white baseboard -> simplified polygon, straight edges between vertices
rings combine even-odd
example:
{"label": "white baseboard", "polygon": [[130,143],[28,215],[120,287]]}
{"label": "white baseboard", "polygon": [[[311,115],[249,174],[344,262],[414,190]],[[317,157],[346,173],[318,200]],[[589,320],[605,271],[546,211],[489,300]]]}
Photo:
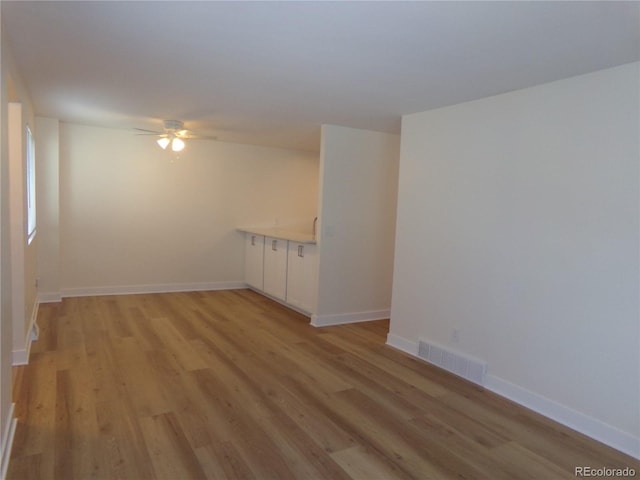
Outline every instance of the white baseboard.
{"label": "white baseboard", "polygon": [[41,303],[57,303],[61,301],[62,297],[62,295],[58,292],[39,292],[38,295],[38,302]]}
{"label": "white baseboard", "polygon": [[284,300],[280,299],[269,294],[252,286],[245,283],[243,288],[248,289],[281,305],[287,307],[287,308],[303,315],[310,318],[311,314],[307,311],[302,309],[288,303]]}
{"label": "white baseboard", "polygon": [[[484,387],[493,392],[589,437],[635,458],[640,459],[640,438],[630,434],[580,412],[492,375],[487,374]],[[418,358],[418,342],[414,342],[389,332],[386,344]]]}
{"label": "white baseboard", "polygon": [[15,404],[12,403],[9,409],[5,423],[5,427],[2,436],[0,450],[0,479],[5,480],[11,454],[17,421],[13,416],[14,412]]}
{"label": "white baseboard", "polygon": [[16,366],[27,365],[30,353],[30,348],[15,350],[13,350],[12,355],[12,366]]}
{"label": "white baseboard", "polygon": [[246,288],[246,284],[242,281],[233,281],[229,282],[192,283],[176,284],[157,284],[90,287],[68,288],[62,290],[60,295],[62,298],[69,297],[98,296],[111,295],[143,294],[146,293],[162,293],[219,290],[237,289]]}
{"label": "white baseboard", "polygon": [[410,341],[399,336],[389,333],[387,337],[387,345],[391,346],[413,356],[418,356],[418,343]]}
{"label": "white baseboard", "polygon": [[36,324],[39,307],[39,301],[36,300],[32,309],[26,336],[25,337],[25,341],[24,348],[12,351],[12,366],[28,365],[31,346],[33,341],[35,340],[32,335],[32,332]]}
{"label": "white baseboard", "polygon": [[635,437],[631,434],[620,430],[597,419],[591,417],[554,401],[492,375],[486,375],[485,388],[568,427],[633,457],[640,459],[640,437]]}
{"label": "white baseboard", "polygon": [[357,312],[341,314],[320,315],[314,314],[311,317],[311,325],[317,327],[347,324],[377,320],[388,319],[390,315],[390,310],[380,310],[374,311]]}

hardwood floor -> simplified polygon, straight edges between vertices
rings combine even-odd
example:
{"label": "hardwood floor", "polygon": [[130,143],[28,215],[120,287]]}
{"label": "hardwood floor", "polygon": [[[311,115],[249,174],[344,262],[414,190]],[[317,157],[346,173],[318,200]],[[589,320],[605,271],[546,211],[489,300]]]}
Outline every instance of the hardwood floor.
{"label": "hardwood floor", "polygon": [[386,321],[317,329],[309,325],[307,319],[249,290],[70,298],[58,304],[41,304],[38,319],[41,335],[33,345],[30,365],[15,369],[14,390],[18,423],[7,479],[53,479],[366,479],[574,479],[576,466],[634,468],[640,476],[639,462],[492,394],[384,345],[388,328]]}

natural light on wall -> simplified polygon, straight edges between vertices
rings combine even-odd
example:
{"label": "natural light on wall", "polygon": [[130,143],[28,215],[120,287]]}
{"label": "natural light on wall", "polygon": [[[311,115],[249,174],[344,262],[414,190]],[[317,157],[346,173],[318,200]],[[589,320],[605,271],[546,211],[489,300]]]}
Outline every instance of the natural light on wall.
{"label": "natural light on wall", "polygon": [[26,131],[26,170],[27,212],[27,233],[28,243],[30,244],[35,236],[36,232],[36,194],[35,171],[35,142],[31,130],[27,124]]}

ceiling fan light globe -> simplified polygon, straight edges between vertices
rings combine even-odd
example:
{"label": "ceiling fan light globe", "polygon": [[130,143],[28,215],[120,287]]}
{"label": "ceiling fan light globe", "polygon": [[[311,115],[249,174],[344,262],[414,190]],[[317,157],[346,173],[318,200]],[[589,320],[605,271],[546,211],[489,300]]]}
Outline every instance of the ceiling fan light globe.
{"label": "ceiling fan light globe", "polygon": [[166,149],[170,142],[170,139],[166,137],[164,137],[157,140],[158,145],[164,150],[165,149]]}
{"label": "ceiling fan light globe", "polygon": [[173,151],[176,152],[182,151],[184,149],[185,145],[184,141],[179,138],[175,137],[171,142]]}

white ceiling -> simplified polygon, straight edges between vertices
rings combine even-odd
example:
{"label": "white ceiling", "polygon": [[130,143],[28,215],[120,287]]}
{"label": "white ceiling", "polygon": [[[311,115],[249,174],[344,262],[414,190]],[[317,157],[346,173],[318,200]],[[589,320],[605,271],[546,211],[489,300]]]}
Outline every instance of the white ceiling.
{"label": "white ceiling", "polygon": [[325,123],[399,133],[401,115],[462,102],[634,61],[640,58],[640,2],[332,2],[324,1],[276,2],[121,2],[59,2],[1,1],[2,28],[38,114],[72,122],[120,128],[160,128],[164,119],[184,119],[186,127],[225,141],[318,150],[320,125]]}

